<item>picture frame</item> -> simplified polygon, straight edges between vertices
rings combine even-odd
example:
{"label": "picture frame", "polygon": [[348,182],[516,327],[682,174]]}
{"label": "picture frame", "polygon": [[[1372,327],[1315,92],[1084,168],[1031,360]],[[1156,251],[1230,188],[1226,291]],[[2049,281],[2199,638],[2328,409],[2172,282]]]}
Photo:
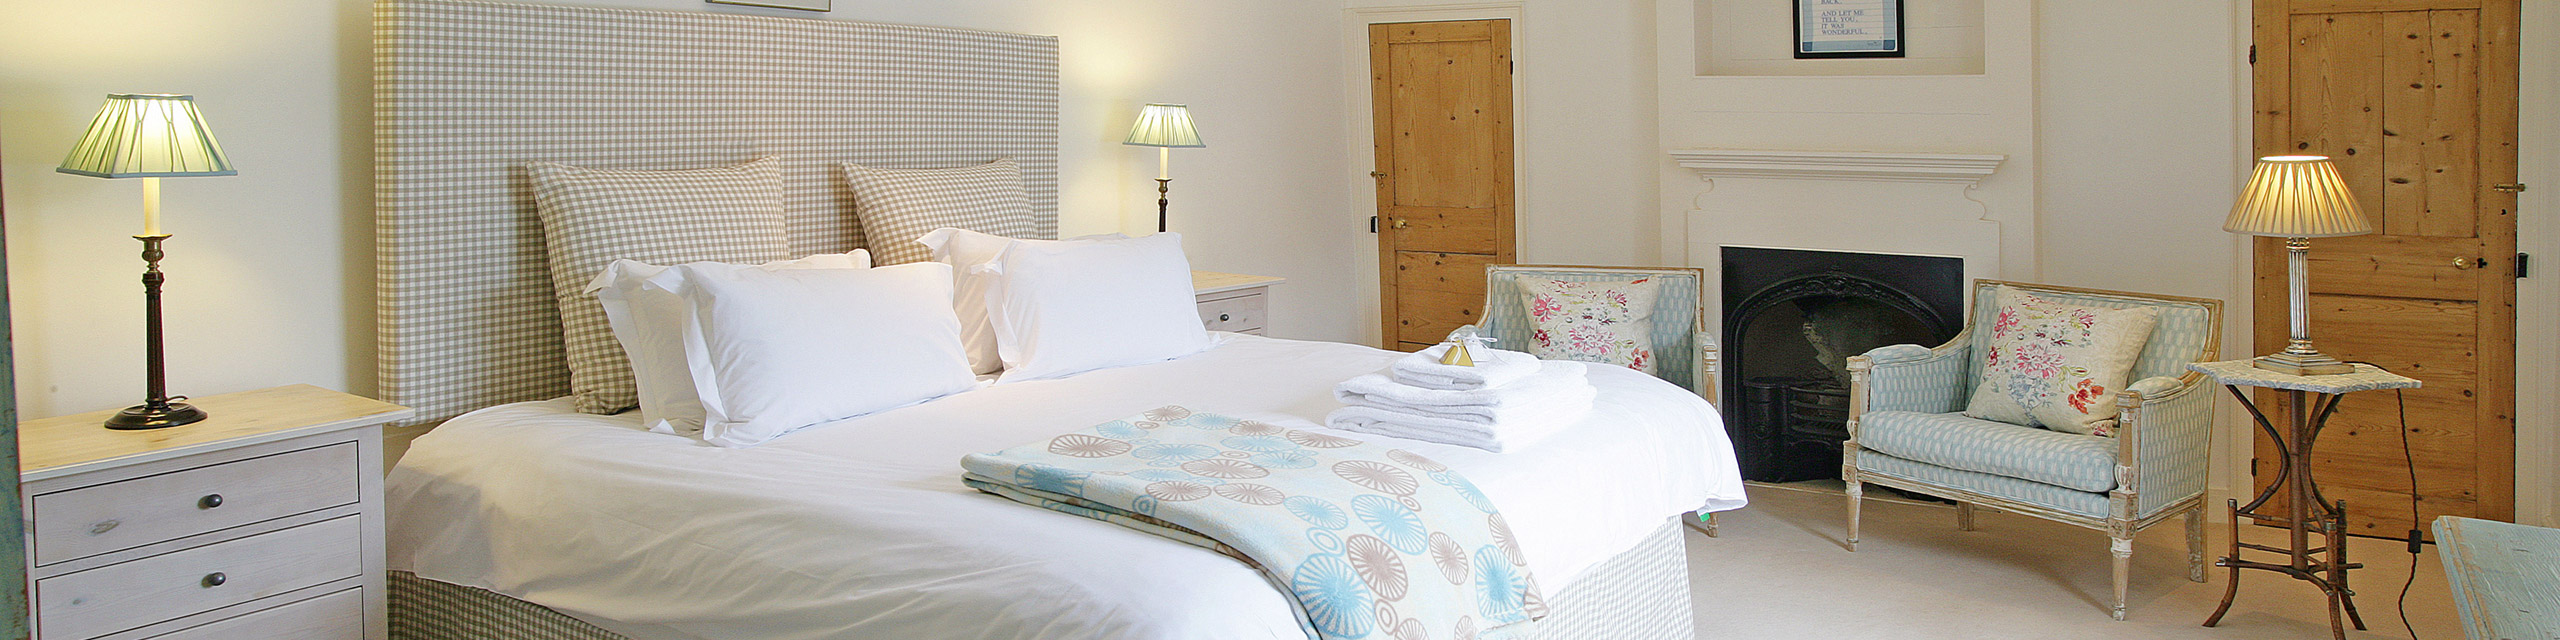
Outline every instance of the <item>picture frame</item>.
{"label": "picture frame", "polygon": [[707,3],[789,9],[819,12],[826,12],[831,11],[831,0],[706,0]]}
{"label": "picture frame", "polygon": [[1795,59],[1861,58],[1905,58],[1907,43],[1905,26],[1904,0],[1794,0]]}

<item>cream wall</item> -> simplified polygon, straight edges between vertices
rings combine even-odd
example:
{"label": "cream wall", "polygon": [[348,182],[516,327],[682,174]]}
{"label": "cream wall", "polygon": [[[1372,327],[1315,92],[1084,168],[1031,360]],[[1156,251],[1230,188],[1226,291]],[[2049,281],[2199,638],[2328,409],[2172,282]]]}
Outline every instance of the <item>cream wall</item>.
{"label": "cream wall", "polygon": [[[51,171],[108,92],[194,93],[241,175],[168,180],[170,352],[172,392],[203,395],[299,382],[364,392],[371,390],[370,237],[370,3],[351,0],[94,0],[0,0],[0,178],[5,178],[21,411],[32,418],[128,405],[142,395],[137,244],[139,181],[74,177]],[[1356,307],[1340,304],[1374,273],[1353,268],[1367,234],[1340,222],[1341,91],[1334,43],[1340,6],[1328,3],[1174,0],[884,2],[839,0],[829,17],[1061,35],[1062,93],[1062,225],[1067,234],[1153,230],[1153,151],[1117,144],[1141,102],[1189,102],[1211,147],[1175,151],[1174,231],[1184,231],[1196,267],[1288,277],[1274,295],[1273,334],[1349,341],[1369,323]],[[542,0],[557,3],[791,15],[799,12],[705,5],[697,0]]]}

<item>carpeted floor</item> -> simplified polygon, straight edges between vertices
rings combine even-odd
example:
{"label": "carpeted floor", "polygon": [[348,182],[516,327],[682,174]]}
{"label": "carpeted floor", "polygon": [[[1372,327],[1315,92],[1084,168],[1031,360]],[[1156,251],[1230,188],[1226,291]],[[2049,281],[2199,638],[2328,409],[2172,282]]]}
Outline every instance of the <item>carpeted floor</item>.
{"label": "carpeted floor", "polygon": [[[1844,527],[1840,495],[1754,485],[1748,509],[1719,515],[1721,538],[1690,532],[1687,542],[1701,638],[1977,638],[2000,639],[2109,638],[2246,640],[2328,638],[2325,599],[2309,584],[2259,570],[2244,573],[2238,599],[2217,629],[2199,626],[2220,599],[2229,570],[2207,565],[2207,584],[2188,582],[2183,526],[2174,520],[2141,534],[2135,552],[2128,622],[2113,622],[2105,612],[2112,591],[2105,534],[2019,515],[1980,511],[1975,532],[1957,531],[1953,507],[1871,499],[1866,505],[1861,545],[1854,554],[1841,547]],[[2350,576],[2370,632],[2349,631],[2349,638],[2407,638],[2394,604],[2411,563],[2401,542],[2358,539],[2349,546],[2350,560],[2368,564]],[[2409,618],[2423,640],[2457,640],[2463,635],[2432,546],[2421,556],[2408,600]],[[2208,563],[2226,547],[2227,525],[2208,524]],[[2280,545],[2281,530],[2244,526],[2244,541]]]}

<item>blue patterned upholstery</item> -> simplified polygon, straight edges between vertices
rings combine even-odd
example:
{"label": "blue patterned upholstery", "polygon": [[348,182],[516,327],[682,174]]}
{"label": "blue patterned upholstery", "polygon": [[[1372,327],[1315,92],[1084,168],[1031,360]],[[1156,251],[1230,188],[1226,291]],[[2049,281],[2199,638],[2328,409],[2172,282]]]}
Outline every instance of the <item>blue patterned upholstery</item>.
{"label": "blue patterned upholstery", "polygon": [[1972,348],[1961,340],[1937,351],[1914,345],[1898,345],[1879,348],[1865,354],[1874,367],[1868,385],[1868,408],[1872,411],[1908,411],[1928,413],[1954,412],[1963,409],[1974,386],[1968,368]]}
{"label": "blue patterned upholstery", "polygon": [[1702,394],[1713,382],[1701,373],[1700,347],[1708,344],[1704,336],[1700,303],[1703,293],[1703,272],[1693,268],[1573,267],[1526,265],[1488,266],[1485,311],[1478,331],[1497,340],[1496,347],[1520,350],[1530,344],[1531,323],[1516,281],[1524,276],[1574,282],[1606,282],[1653,278],[1661,284],[1651,319],[1654,328],[1651,334],[1658,357],[1655,376]]}
{"label": "blue patterned upholstery", "polygon": [[2106,517],[2109,501],[2107,494],[2079,491],[2051,485],[1995,475],[1938,466],[1867,451],[1858,456],[1860,470],[1916,481],[1931,485],[1957,488],[1980,494],[2044,507],[2096,519]]}
{"label": "blue patterned upholstery", "polygon": [[2109,437],[2082,435],[1971,418],[1955,413],[1924,413],[1908,411],[1882,411],[1864,415],[1858,441],[1863,447],[1913,461],[2053,485],[2088,492],[2105,492],[2116,487],[2115,467],[2118,442]]}
{"label": "blue patterned upholstery", "polygon": [[2139,380],[2128,389],[2143,396],[2142,403],[2123,410],[2119,437],[2130,438],[2135,459],[2136,486],[2140,488],[2136,497],[2135,516],[2143,519],[2170,507],[2188,496],[2200,495],[2207,488],[2209,472],[2208,454],[2211,444],[2217,393],[2210,381],[2187,385],[2179,378],[2158,377]]}

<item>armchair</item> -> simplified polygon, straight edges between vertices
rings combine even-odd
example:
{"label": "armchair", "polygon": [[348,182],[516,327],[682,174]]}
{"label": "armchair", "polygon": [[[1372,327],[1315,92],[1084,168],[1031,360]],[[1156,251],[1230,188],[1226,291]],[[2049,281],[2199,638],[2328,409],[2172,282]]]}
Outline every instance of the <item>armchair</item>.
{"label": "armchair", "polygon": [[1523,276],[1587,282],[1620,281],[1650,277],[1661,281],[1661,294],[1655,303],[1651,336],[1659,358],[1655,376],[1714,401],[1716,344],[1703,327],[1703,270],[1695,268],[1659,267],[1584,267],[1541,265],[1488,265],[1485,310],[1479,331],[1502,347],[1518,349],[1530,343],[1530,333],[1534,329],[1516,283]]}
{"label": "armchair", "polygon": [[[2133,536],[2178,514],[2186,517],[2191,581],[2203,582],[2202,511],[2215,399],[2209,380],[2185,368],[2190,362],[2215,360],[2219,349],[2220,301],[1977,280],[1967,328],[1946,344],[1931,348],[1911,344],[1882,347],[1849,359],[1851,394],[1842,469],[1847,495],[1847,546],[1853,552],[1859,541],[1859,518],[1864,484],[1875,484],[1956,500],[1959,528],[1971,531],[1976,504],[2108,532],[2113,560],[2113,618],[2124,620]],[[2120,423],[2113,436],[2082,435],[1968,418],[1962,415],[1984,364],[1980,355],[1996,305],[1995,290],[2002,284],[2068,304],[2112,308],[2155,307],[2160,319],[2134,366],[2128,387],[2116,395]]]}

